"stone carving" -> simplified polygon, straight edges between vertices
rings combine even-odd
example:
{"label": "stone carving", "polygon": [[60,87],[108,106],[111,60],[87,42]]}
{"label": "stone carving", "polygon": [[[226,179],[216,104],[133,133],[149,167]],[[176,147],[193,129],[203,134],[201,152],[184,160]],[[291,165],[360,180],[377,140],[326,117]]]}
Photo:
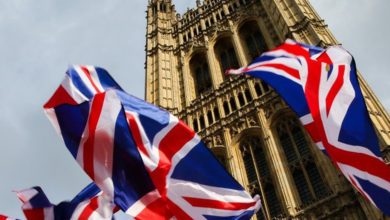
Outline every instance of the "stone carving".
{"label": "stone carving", "polygon": [[204,142],[207,147],[210,148],[211,148],[213,144],[212,143],[212,138],[210,137],[206,137],[205,139],[204,137]]}
{"label": "stone carving", "polygon": [[256,119],[256,116],[249,116],[248,119],[249,125],[250,127],[257,126],[258,126],[258,123]]}
{"label": "stone carving", "polygon": [[215,141],[216,145],[223,145],[223,141],[221,136],[219,135],[218,134],[215,138]]}
{"label": "stone carving", "polygon": [[238,134],[238,131],[236,127],[234,126],[233,125],[230,129],[230,133],[231,137],[233,137]]}

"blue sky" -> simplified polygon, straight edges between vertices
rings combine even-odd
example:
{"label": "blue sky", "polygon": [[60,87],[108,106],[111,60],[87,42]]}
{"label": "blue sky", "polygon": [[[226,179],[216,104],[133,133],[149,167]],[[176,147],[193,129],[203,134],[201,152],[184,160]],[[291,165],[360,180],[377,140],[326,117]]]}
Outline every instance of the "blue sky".
{"label": "blue sky", "polygon": [[[20,203],[11,191],[40,185],[54,204],[71,198],[90,182],[75,162],[50,124],[43,112],[42,106],[55,90],[68,66],[72,64],[90,64],[105,67],[126,91],[143,99],[144,93],[144,68],[145,56],[144,51],[146,23],[145,18],[147,0],[86,0],[82,1],[68,0],[0,0],[0,150],[0,214],[21,218]],[[390,101],[387,90],[390,86],[388,63],[390,47],[386,40],[390,34],[388,9],[390,4],[389,0],[312,0],[312,3],[336,37],[355,57],[357,64],[363,75],[389,111]],[[178,11],[182,13],[189,7],[194,7],[196,0],[173,0]]]}

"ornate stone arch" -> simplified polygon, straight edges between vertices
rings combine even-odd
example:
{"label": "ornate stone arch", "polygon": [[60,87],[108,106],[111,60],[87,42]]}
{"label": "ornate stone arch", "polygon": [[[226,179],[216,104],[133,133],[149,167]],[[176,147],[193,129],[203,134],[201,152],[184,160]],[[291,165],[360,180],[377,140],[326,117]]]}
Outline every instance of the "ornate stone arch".
{"label": "ornate stone arch", "polygon": [[212,81],[209,60],[208,62],[207,55],[207,51],[203,48],[199,48],[190,53],[191,54],[187,57],[187,61],[186,61],[189,65],[189,72],[188,77],[190,89],[192,90],[196,97],[209,90],[212,89]]}
{"label": "ornate stone arch", "polygon": [[[281,106],[275,110],[270,114],[269,119],[270,128],[273,129],[275,128],[275,125],[281,118],[286,117],[297,117],[296,113],[291,110],[292,109],[286,106]],[[280,105],[282,105],[281,103]],[[278,107],[277,105],[276,107]]]}
{"label": "ornate stone arch", "polygon": [[234,45],[233,40],[233,35],[231,32],[227,32],[217,37],[213,42],[213,48],[216,64],[216,69],[219,75],[219,76],[222,80],[225,79],[225,74],[224,74],[227,69],[238,68],[239,68],[238,53]]}

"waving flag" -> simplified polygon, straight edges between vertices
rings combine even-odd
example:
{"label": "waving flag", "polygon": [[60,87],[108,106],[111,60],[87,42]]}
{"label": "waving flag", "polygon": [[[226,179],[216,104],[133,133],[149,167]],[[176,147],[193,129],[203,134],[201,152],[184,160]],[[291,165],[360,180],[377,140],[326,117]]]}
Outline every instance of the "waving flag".
{"label": "waving flag", "polygon": [[92,183],[83,190],[70,202],[61,202],[60,204],[56,205],[51,204],[46,196],[40,187],[35,187],[15,192],[23,204],[22,208],[27,220],[43,220],[66,219],[75,220],[98,219],[104,219],[109,220],[113,219],[113,210],[115,210],[115,206],[109,198],[103,194],[99,188],[93,183]]}
{"label": "waving flag", "polygon": [[9,216],[0,215],[0,220],[16,220],[16,219],[8,217]]}
{"label": "waving flag", "polygon": [[174,217],[178,219],[207,219],[211,218],[232,219],[248,219],[260,208],[260,201],[258,196],[253,199],[223,168],[212,155],[197,135],[182,122],[168,112],[124,92],[114,81],[104,69],[87,66],[75,66],[68,70],[65,77],[60,86],[44,107],[46,113],[73,156],[84,170],[101,189],[114,200],[115,204],[129,215],[138,219],[170,219]]}
{"label": "waving flag", "polygon": [[325,50],[321,48],[311,46],[287,40],[283,45],[263,54],[246,67],[235,70],[229,70],[226,74],[247,74],[262,79],[273,87],[298,115],[301,121],[319,148],[330,156],[335,165],[356,188],[365,197],[386,214],[390,217],[390,169],[384,162],[381,156],[377,137],[369,117],[357,79],[355,63],[352,56],[340,46],[332,46]]}

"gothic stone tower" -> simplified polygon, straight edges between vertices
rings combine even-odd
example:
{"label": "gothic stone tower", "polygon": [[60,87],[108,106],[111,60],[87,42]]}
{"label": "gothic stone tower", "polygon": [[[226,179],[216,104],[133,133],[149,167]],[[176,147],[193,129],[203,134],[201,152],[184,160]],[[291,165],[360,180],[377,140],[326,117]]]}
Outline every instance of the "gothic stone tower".
{"label": "gothic stone tower", "polygon": [[[258,219],[382,219],[386,217],[359,195],[331,163],[328,158],[318,151],[293,112],[277,94],[266,84],[259,80],[243,76],[226,78],[223,72],[229,68],[234,68],[245,65],[263,52],[280,44],[288,37],[303,42],[324,47],[338,43],[325,24],[307,0],[206,0],[202,3],[197,0],[197,8],[188,10],[184,15],[177,14],[171,0],[149,0],[147,11],[146,56],[146,100],[167,109],[189,125],[201,136],[210,149],[231,174],[252,193],[261,194],[264,210],[256,215]],[[364,80],[359,76],[361,85],[372,121],[375,125],[381,144],[383,155],[387,162],[390,157],[390,123],[389,116]]]}

